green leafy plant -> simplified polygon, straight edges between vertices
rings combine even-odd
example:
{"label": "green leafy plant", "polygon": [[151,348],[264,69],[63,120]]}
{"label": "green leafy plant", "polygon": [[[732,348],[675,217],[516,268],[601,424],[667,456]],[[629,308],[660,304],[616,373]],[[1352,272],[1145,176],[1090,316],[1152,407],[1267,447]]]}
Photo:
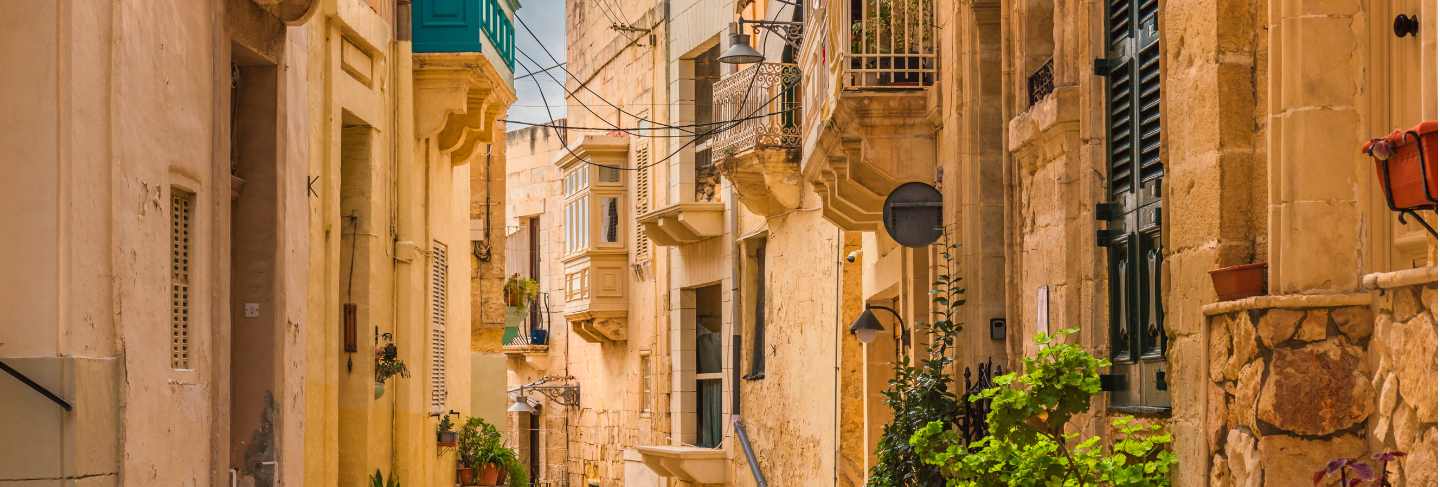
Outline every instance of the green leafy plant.
{"label": "green leafy plant", "polygon": [[478,417],[469,417],[459,431],[458,448],[460,464],[478,471],[487,465],[495,465],[505,471],[508,485],[516,487],[529,485],[528,474],[516,451],[504,445],[503,437],[493,425]]}
{"label": "green leafy plant", "polygon": [[[1023,373],[1009,373],[993,379],[996,385],[972,397],[991,400],[991,411],[987,419],[991,435],[971,444],[964,444],[949,422],[932,421],[910,438],[911,446],[925,457],[925,462],[940,469],[949,486],[1067,486],[1104,485],[1120,487],[1170,485],[1170,469],[1176,464],[1176,455],[1167,449],[1173,438],[1161,425],[1139,421],[1128,416],[1112,420],[1115,435],[1109,446],[1098,436],[1084,437],[1064,430],[1073,415],[1089,410],[1090,399],[1100,391],[1099,373],[1110,362],[1093,356],[1077,345],[1057,343],[1055,337],[1039,334],[1035,340],[1042,346],[1037,356],[1024,359]],[[1074,334],[1074,329],[1061,330],[1056,336]]]}
{"label": "green leafy plant", "polygon": [[380,470],[376,469],[375,473],[370,478],[370,487],[400,487],[399,481],[392,475],[387,481],[383,478]]}
{"label": "green leafy plant", "polygon": [[517,273],[513,273],[506,281],[502,288],[502,292],[507,306],[517,308],[523,312],[531,305],[538,296],[539,292],[539,282],[533,279],[522,277]]}
{"label": "green leafy plant", "polygon": [[403,361],[398,358],[398,351],[393,343],[388,343],[375,349],[375,381],[382,384],[397,375],[404,377],[409,377],[409,371]]}
{"label": "green leafy plant", "polygon": [[964,327],[954,319],[966,301],[962,278],[948,271],[959,247],[947,244],[941,254],[945,261],[944,273],[938,275],[930,292],[936,320],[926,328],[928,339],[925,357],[913,367],[908,356],[900,351],[893,377],[883,392],[884,401],[895,414],[890,424],[885,425],[877,450],[877,460],[866,483],[867,487],[939,486],[945,484],[940,469],[928,463],[909,443],[911,437],[931,420],[951,424],[957,422],[961,412],[959,398],[949,390],[952,379],[950,372],[951,354],[956,334]]}

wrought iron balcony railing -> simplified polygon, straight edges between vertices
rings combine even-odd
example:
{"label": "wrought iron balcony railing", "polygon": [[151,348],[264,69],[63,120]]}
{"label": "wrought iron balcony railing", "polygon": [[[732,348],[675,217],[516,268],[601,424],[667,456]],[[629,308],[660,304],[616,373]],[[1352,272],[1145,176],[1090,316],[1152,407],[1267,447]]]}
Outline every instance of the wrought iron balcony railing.
{"label": "wrought iron balcony railing", "polygon": [[733,120],[737,122],[720,126],[710,143],[712,154],[721,159],[756,149],[769,148],[794,149],[800,145],[800,120],[798,92],[800,77],[799,66],[789,63],[757,63],[723,78],[714,85],[713,105],[716,111],[716,120]]}
{"label": "wrought iron balcony railing", "polygon": [[807,14],[805,50],[816,52],[819,56],[809,56],[805,68],[807,77],[816,69],[828,70],[843,83],[843,89],[898,89],[927,87],[934,84],[938,59],[935,17],[935,0],[827,0],[822,8]]}

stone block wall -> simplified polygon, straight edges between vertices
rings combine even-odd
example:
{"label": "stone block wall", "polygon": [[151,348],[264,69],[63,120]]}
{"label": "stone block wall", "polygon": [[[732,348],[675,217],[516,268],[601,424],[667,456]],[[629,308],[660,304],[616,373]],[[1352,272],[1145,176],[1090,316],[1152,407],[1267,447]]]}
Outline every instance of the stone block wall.
{"label": "stone block wall", "polygon": [[1265,296],[1207,306],[1209,399],[1206,419],[1210,466],[1210,486],[1309,485],[1311,475],[1333,458],[1352,457],[1366,458],[1375,453],[1398,450],[1410,454],[1389,470],[1395,485],[1435,485],[1436,425],[1436,338],[1434,269],[1420,269],[1367,276],[1370,292],[1337,295]]}

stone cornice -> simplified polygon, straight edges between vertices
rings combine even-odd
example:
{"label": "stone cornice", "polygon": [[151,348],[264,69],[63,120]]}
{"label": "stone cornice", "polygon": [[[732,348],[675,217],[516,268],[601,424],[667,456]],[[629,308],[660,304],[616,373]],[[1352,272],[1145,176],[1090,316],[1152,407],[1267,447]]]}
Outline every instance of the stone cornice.
{"label": "stone cornice", "polygon": [[453,163],[459,164],[468,161],[478,147],[493,140],[498,118],[516,98],[513,88],[482,53],[425,53],[414,55],[414,100],[415,134],[418,139],[435,138],[442,153],[449,155]]}

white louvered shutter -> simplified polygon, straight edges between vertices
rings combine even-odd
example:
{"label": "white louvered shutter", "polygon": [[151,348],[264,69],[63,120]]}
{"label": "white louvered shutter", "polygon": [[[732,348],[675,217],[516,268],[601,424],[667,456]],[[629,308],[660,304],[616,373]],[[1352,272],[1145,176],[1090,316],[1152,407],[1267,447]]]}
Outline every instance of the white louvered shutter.
{"label": "white louvered shutter", "polygon": [[446,371],[447,329],[446,331],[448,298],[447,292],[448,282],[448,249],[442,242],[434,241],[432,250],[431,317],[431,409],[443,411],[448,398]]}
{"label": "white louvered shutter", "polygon": [[[634,214],[636,218],[649,212],[650,185],[649,176],[650,172],[648,147],[641,147],[636,150],[635,159],[634,202],[635,209]],[[648,261],[650,256],[650,241],[644,227],[637,222],[633,233],[635,237],[634,250],[635,262],[640,263]]]}

